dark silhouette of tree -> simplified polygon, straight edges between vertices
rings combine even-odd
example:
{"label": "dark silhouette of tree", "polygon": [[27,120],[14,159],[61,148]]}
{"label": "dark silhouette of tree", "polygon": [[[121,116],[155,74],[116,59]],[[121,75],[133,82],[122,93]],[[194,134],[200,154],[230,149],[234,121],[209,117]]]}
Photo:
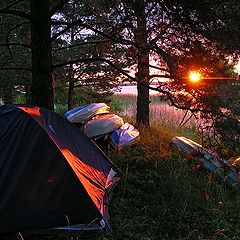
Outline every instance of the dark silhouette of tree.
{"label": "dark silhouette of tree", "polygon": [[35,105],[45,107],[49,109],[53,110],[53,84],[52,61],[52,57],[51,50],[52,52],[51,39],[51,24],[50,5],[49,0],[38,1],[32,0],[30,2],[31,36],[32,65],[32,86],[31,90],[32,96],[32,103]]}
{"label": "dark silhouette of tree", "polygon": [[[0,10],[0,14],[4,15],[10,15],[16,18],[20,19],[20,24],[17,24],[8,31],[6,42],[6,46],[10,49],[9,50],[11,56],[11,46],[17,46],[17,44],[22,47],[30,48],[28,44],[30,44],[31,51],[31,56],[27,55],[31,58],[31,66],[25,66],[25,69],[17,66],[19,64],[15,63],[20,59],[16,58],[14,65],[8,69],[4,70],[14,70],[12,71],[21,70],[31,70],[32,75],[31,88],[31,101],[33,104],[48,108],[53,110],[53,87],[51,51],[51,41],[50,37],[51,31],[50,19],[51,21],[50,8],[50,4],[48,0],[45,0],[40,2],[34,1],[27,2],[27,4],[23,1],[14,1],[9,6],[7,2],[2,3],[2,7]],[[27,41],[27,43],[9,42],[9,36],[11,31],[18,30],[22,25],[29,23],[30,25],[30,33],[29,35],[30,39],[21,39]],[[14,41],[13,36],[10,40]],[[24,64],[24,61],[21,62]],[[3,70],[4,68],[0,69]]]}

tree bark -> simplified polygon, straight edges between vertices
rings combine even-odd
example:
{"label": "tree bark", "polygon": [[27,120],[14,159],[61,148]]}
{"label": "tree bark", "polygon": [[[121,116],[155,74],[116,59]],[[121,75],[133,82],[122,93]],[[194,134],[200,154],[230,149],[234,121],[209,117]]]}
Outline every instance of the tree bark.
{"label": "tree bark", "polygon": [[10,82],[10,84],[8,84],[4,87],[3,102],[6,104],[12,104],[13,102],[13,86]]}
{"label": "tree bark", "polygon": [[147,32],[146,19],[145,8],[145,4],[144,0],[136,1],[135,9],[135,13],[137,18],[137,28],[135,31],[135,41],[139,46],[137,56],[137,60],[138,68],[137,77],[138,81],[137,86],[137,110],[136,121],[138,126],[142,125],[145,127],[150,127],[149,118],[149,88],[148,90],[149,82],[149,50],[140,46],[147,46],[148,39]]}
{"label": "tree bark", "polygon": [[69,78],[68,96],[68,110],[71,110],[74,106],[73,98],[74,92],[74,80],[72,76],[72,73],[70,77]]}
{"label": "tree bark", "polygon": [[27,84],[23,87],[25,88],[25,92],[26,104],[30,104],[31,102],[31,90],[29,85]]}
{"label": "tree bark", "polygon": [[[73,100],[74,92],[74,84],[75,86],[74,77],[74,71],[73,64],[70,64],[69,68],[68,77],[69,82],[68,95],[68,110],[72,109],[74,104]],[[71,32],[71,37],[70,42],[71,40],[71,46],[74,42],[74,30],[72,27]]]}
{"label": "tree bark", "polygon": [[43,0],[39,1],[35,0],[30,0],[31,12],[31,39],[32,61],[32,83],[31,88],[32,100],[32,104],[54,110],[53,97],[53,82],[52,65],[51,42],[51,28],[50,7],[49,0]]}

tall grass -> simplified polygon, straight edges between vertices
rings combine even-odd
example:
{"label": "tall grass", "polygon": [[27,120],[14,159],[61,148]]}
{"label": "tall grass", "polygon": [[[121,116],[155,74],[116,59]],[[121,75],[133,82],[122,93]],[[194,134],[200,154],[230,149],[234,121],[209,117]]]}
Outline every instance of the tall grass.
{"label": "tall grass", "polygon": [[[240,209],[240,202],[239,193],[234,190],[227,187],[224,182],[219,180],[212,174],[204,170],[200,171],[194,168],[194,164],[174,150],[171,146],[171,139],[178,134],[193,138],[198,139],[198,134],[195,128],[194,122],[190,122],[185,126],[179,128],[179,123],[184,114],[168,106],[160,100],[156,103],[160,106],[150,106],[151,112],[152,127],[150,131],[145,129],[141,129],[141,141],[134,145],[124,149],[120,154],[110,153],[111,158],[120,169],[121,177],[121,181],[114,196],[112,208],[112,219],[115,232],[113,239],[119,240],[128,239],[223,239],[240,239],[238,227],[240,220],[238,216]],[[133,96],[116,96],[122,98],[124,104],[122,109],[124,114],[129,115],[129,111],[135,103]]]}
{"label": "tall grass", "polygon": [[[195,120],[194,118],[190,118],[190,114],[186,114],[186,111],[181,110],[169,105],[163,98],[164,97],[160,96],[154,95],[155,96],[150,96],[150,120],[156,124],[157,123],[162,122],[166,122],[171,125],[177,125],[184,124],[184,122],[186,126],[191,126],[195,124]],[[125,115],[132,117],[136,116],[136,108],[137,110],[136,101],[136,95],[130,94],[126,94],[124,95],[114,95],[112,98],[112,105],[114,106],[118,105],[118,111]]]}
{"label": "tall grass", "polygon": [[240,208],[238,193],[227,187],[223,182],[219,181],[211,174],[205,171],[200,171],[195,169],[193,164],[173,150],[171,147],[171,136],[163,135],[163,131],[154,129],[149,132],[147,129],[143,135],[141,141],[137,144],[124,149],[120,154],[111,153],[111,158],[121,170],[121,181],[115,192],[113,202],[111,209],[111,215],[114,228],[114,234],[113,239],[117,240],[130,239],[220,239],[238,239],[239,230],[238,225],[240,222],[238,215]]}
{"label": "tall grass", "polygon": [[[169,134],[173,137],[180,134],[180,135],[184,134],[184,136],[193,138],[194,139],[199,139],[199,138],[196,126],[196,119],[189,114],[184,111],[169,105],[163,97],[156,95],[151,95],[150,98],[150,119],[151,125],[163,130],[165,134]],[[120,94],[112,96],[111,107],[113,110],[115,109],[127,119],[130,118],[134,122],[136,114],[136,95],[132,94],[127,94],[121,95]],[[165,128],[168,131],[164,131]]]}
{"label": "tall grass", "polygon": [[[239,227],[240,221],[240,201],[239,192],[229,188],[224,182],[219,180],[212,174],[204,170],[198,170],[194,168],[194,164],[173,149],[171,145],[171,141],[173,137],[180,134],[185,136],[189,136],[193,139],[197,137],[197,133],[194,127],[190,124],[185,126],[179,127],[179,123],[181,114],[177,111],[162,106],[164,103],[158,99],[153,99],[151,105],[155,101],[159,101],[160,107],[157,107],[151,112],[153,120],[151,130],[145,129],[140,129],[141,133],[141,140],[135,144],[125,147],[122,151],[117,153],[113,151],[106,150],[107,154],[115,164],[115,169],[118,173],[121,179],[114,192],[112,201],[110,207],[110,215],[113,228],[113,236],[108,236],[104,232],[84,233],[60,235],[53,236],[45,239],[65,239],[78,240],[82,239],[97,240],[188,240],[206,240],[239,239],[240,231]],[[112,103],[112,108],[118,111],[122,114],[127,114],[124,109],[129,109],[135,102],[132,96],[117,96]]]}

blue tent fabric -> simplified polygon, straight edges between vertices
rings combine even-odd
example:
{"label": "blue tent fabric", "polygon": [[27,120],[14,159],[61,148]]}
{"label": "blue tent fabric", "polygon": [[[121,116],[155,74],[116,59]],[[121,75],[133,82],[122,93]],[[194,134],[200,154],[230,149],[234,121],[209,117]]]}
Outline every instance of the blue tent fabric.
{"label": "blue tent fabric", "polygon": [[0,232],[6,232],[36,230],[49,229],[73,225],[87,225],[93,223],[101,228],[103,224],[109,228],[109,218],[106,204],[109,190],[117,183],[118,179],[113,169],[113,164],[97,146],[97,145],[92,141],[75,126],[62,117],[46,109],[33,106],[0,105]]}

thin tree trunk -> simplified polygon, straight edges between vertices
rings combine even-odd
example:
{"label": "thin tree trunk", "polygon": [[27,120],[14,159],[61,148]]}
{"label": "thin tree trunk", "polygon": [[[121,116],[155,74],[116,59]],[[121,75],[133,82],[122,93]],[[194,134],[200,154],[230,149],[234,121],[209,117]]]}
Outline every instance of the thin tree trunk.
{"label": "thin tree trunk", "polygon": [[24,86],[25,90],[25,94],[26,104],[30,104],[31,102],[31,90],[29,85],[27,84]]}
{"label": "thin tree trunk", "polygon": [[[68,77],[69,82],[68,95],[68,110],[72,109],[74,104],[73,102],[74,88],[74,73],[73,64],[70,64],[69,68]],[[73,44],[74,40],[74,30],[72,27],[71,32],[71,44]]]}
{"label": "thin tree trunk", "polygon": [[72,77],[70,77],[69,80],[68,96],[68,110],[72,109],[74,106],[73,98],[74,92],[74,82]]}
{"label": "thin tree trunk", "polygon": [[31,85],[32,103],[35,105],[47,108],[51,110],[55,109],[54,108],[53,101],[53,81],[52,66],[51,43],[51,28],[49,10],[49,0],[43,0],[39,1],[35,0],[30,0],[31,10],[31,19],[32,17],[31,26],[31,39],[32,61],[32,87]]}
{"label": "thin tree trunk", "polygon": [[141,47],[142,46],[147,46],[147,40],[148,42],[147,35],[146,19],[145,8],[145,4],[144,0],[138,0],[135,7],[135,11],[137,18],[137,28],[135,32],[135,40],[140,46],[138,49],[137,59],[138,65],[138,70],[137,77],[138,81],[137,86],[137,110],[136,121],[138,126],[142,125],[146,127],[150,127],[149,118],[149,88],[148,90],[149,82],[149,50]]}

